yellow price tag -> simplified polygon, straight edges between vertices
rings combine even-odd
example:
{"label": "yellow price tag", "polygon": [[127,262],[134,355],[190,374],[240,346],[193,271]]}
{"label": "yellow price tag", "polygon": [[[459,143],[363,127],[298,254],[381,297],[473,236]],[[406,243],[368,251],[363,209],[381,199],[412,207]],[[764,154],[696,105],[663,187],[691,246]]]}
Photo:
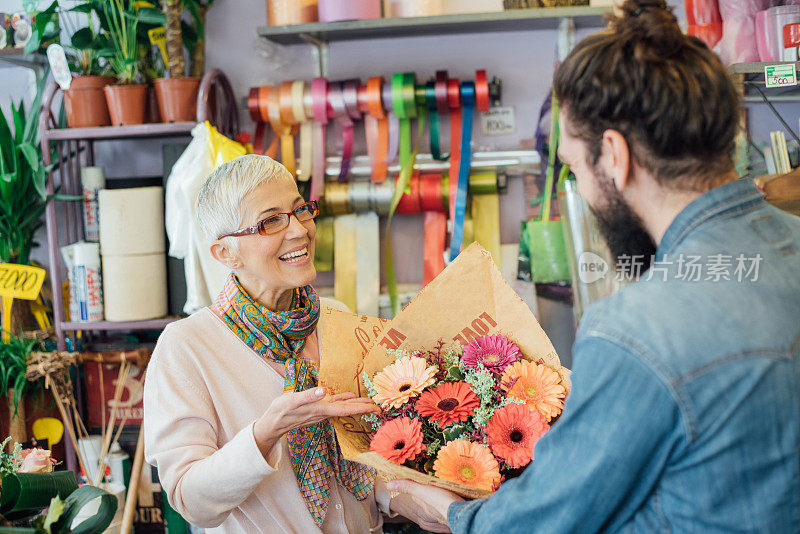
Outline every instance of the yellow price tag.
{"label": "yellow price tag", "polygon": [[160,50],[165,67],[168,67],[169,63],[166,48],[166,44],[165,27],[157,27],[152,29],[148,30],[148,36],[151,44],[157,46]]}
{"label": "yellow price tag", "polygon": [[36,300],[45,279],[46,271],[39,267],[15,264],[0,263],[0,296],[2,296],[3,312],[2,320],[3,336],[3,342],[10,341],[9,333],[11,318],[11,310],[14,298],[26,300]]}

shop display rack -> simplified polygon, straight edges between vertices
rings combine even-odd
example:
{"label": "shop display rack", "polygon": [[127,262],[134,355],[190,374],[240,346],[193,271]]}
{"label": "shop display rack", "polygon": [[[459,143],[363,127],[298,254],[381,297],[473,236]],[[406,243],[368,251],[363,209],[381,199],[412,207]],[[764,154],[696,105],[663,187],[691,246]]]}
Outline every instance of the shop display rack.
{"label": "shop display rack", "polygon": [[[62,102],[59,88],[52,83],[46,90],[39,119],[43,160],[44,165],[57,164],[47,177],[46,189],[47,195],[81,196],[80,168],[94,165],[95,141],[152,138],[189,135],[196,122],[148,124],[114,127],[72,128],[57,128]],[[48,202],[45,214],[53,305],[54,326],[58,349],[66,350],[66,334],[72,331],[121,331],[162,329],[177,317],[169,317],[143,321],[113,322],[106,321],[85,323],[68,321],[65,317],[62,287],[64,272],[60,251],[61,246],[78,241],[84,237],[82,201],[59,201]],[[220,70],[212,70],[203,77],[198,94],[197,115],[199,122],[208,120],[225,135],[232,137],[240,132],[233,90],[226,76]]]}

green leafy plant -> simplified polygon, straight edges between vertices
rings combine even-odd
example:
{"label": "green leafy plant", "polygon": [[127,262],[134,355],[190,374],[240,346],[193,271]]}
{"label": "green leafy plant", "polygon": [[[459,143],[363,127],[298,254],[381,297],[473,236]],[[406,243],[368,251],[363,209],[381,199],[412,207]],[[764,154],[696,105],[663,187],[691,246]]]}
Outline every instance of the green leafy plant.
{"label": "green leafy plant", "polygon": [[16,473],[19,469],[22,463],[21,452],[22,454],[22,448],[21,444],[17,442],[15,443],[11,453],[7,454],[1,452],[12,439],[9,435],[0,445],[0,476],[4,476],[9,474]]}
{"label": "green leafy plant", "polygon": [[41,151],[38,139],[38,123],[43,82],[38,85],[37,95],[26,114],[22,101],[16,106],[11,102],[11,122],[7,121],[4,115],[0,112],[0,262],[9,263],[30,264],[30,250],[37,245],[34,240],[35,233],[42,225],[42,217],[48,197],[45,188],[46,175],[52,168],[41,164]]}
{"label": "green leafy plant", "polygon": [[120,84],[132,84],[138,82],[140,70],[140,60],[138,52],[137,27],[139,22],[133,0],[108,0],[102,3],[102,13],[108,27],[108,40],[109,44],[108,57],[110,65]]}
{"label": "green leafy plant", "polygon": [[27,359],[37,346],[38,341],[12,335],[7,343],[0,343],[0,392],[6,395],[9,389],[13,389],[13,396],[14,416],[16,414],[24,397],[44,392],[41,380],[33,382],[28,381],[25,376],[27,371]]}

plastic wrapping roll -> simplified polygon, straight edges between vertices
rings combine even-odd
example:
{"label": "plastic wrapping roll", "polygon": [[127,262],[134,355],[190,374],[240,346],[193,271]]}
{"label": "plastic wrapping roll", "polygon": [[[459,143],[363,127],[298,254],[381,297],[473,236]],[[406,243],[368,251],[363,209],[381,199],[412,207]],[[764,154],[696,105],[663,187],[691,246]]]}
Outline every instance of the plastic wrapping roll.
{"label": "plastic wrapping roll", "polygon": [[266,0],[268,25],[290,25],[310,23],[318,20],[318,4],[317,0]]}
{"label": "plastic wrapping roll", "polygon": [[443,12],[443,0],[384,0],[384,17],[408,17],[431,16],[441,15]]}
{"label": "plastic wrapping roll", "polygon": [[166,260],[164,252],[152,254],[113,256],[104,255],[102,259],[105,318],[109,321],[131,321],[144,320],[162,317],[167,314]]}
{"label": "plastic wrapping roll", "polygon": [[101,252],[104,256],[161,253],[165,252],[163,187],[143,187],[111,190],[106,189],[99,191],[99,223]]}
{"label": "plastic wrapping roll", "polygon": [[314,260],[314,264],[317,271],[329,271],[333,269],[334,241],[334,217],[321,217],[316,220],[315,255]]}

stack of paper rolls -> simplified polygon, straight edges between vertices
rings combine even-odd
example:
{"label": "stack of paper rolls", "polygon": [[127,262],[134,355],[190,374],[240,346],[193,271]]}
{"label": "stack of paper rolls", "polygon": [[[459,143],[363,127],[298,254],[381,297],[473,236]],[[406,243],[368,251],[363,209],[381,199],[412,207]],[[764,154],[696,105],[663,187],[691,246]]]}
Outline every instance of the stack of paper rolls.
{"label": "stack of paper rolls", "polygon": [[107,189],[99,191],[99,225],[103,275],[105,318],[109,321],[131,321],[151,319],[165,316],[167,311],[166,258],[165,253],[163,187],[142,187],[111,190]]}

